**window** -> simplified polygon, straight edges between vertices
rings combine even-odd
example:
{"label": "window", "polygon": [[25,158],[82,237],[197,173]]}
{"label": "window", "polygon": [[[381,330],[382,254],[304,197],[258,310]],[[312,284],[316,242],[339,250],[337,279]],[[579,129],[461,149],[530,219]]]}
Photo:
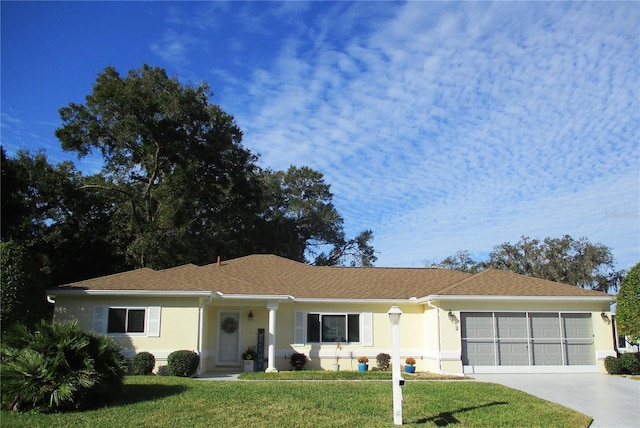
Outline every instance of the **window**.
{"label": "window", "polygon": [[114,308],[109,308],[108,315],[108,324],[107,333],[144,333],[145,321],[145,309]]}
{"label": "window", "polygon": [[307,343],[332,342],[360,342],[360,314],[331,314],[309,313],[307,316]]}
{"label": "window", "polygon": [[374,346],[373,333],[373,316],[372,312],[349,313],[329,313],[296,311],[294,314],[294,344],[299,345],[303,345],[306,343],[334,343],[338,340],[347,343],[359,343],[359,345],[367,347]]}
{"label": "window", "polygon": [[160,327],[161,307],[157,306],[141,307],[118,307],[94,306],[93,311],[93,330],[100,334],[126,334],[145,335],[149,337],[159,337],[160,333]]}

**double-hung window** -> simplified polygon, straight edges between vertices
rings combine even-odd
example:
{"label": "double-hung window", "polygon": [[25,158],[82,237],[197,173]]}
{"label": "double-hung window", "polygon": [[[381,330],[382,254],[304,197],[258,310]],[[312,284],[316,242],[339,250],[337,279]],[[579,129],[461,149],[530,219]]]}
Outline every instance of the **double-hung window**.
{"label": "double-hung window", "polygon": [[107,333],[145,333],[145,309],[123,308],[108,308],[108,320]]}
{"label": "double-hung window", "polygon": [[337,314],[307,313],[307,343],[334,342],[360,342],[360,314]]}
{"label": "double-hung window", "polygon": [[347,343],[358,343],[362,346],[373,346],[373,316],[372,312],[347,313],[331,312],[312,312],[296,311],[294,315],[294,344],[299,345],[303,345],[306,343],[334,343],[338,342]]}
{"label": "double-hung window", "polygon": [[93,309],[93,320],[92,327],[95,332],[102,334],[130,334],[138,336],[159,337],[160,333],[160,327],[161,307],[157,306],[139,307],[115,306],[104,306],[96,305]]}

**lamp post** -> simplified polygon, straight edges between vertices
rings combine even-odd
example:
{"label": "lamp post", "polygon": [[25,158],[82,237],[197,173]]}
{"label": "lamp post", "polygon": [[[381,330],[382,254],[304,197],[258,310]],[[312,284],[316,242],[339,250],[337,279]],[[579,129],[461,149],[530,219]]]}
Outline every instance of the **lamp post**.
{"label": "lamp post", "polygon": [[404,379],[400,376],[400,339],[399,324],[402,311],[395,305],[390,308],[388,313],[391,324],[392,346],[392,372],[393,394],[393,416],[395,425],[402,425],[403,421],[402,414],[402,390],[401,388],[404,383]]}

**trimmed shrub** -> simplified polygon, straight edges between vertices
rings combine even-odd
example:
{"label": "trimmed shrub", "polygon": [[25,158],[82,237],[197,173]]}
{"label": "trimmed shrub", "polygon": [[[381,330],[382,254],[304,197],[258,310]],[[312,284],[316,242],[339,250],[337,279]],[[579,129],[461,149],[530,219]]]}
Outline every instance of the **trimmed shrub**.
{"label": "trimmed shrub", "polygon": [[15,411],[24,411],[34,409],[45,411],[79,410],[98,407],[118,397],[121,393],[125,371],[124,359],[115,345],[109,338],[81,330],[76,321],[65,323],[49,323],[42,321],[33,332],[20,323],[12,327],[3,338],[1,349],[2,404],[4,408]]}
{"label": "trimmed shrub", "polygon": [[151,375],[155,366],[155,359],[154,355],[148,352],[141,352],[134,355],[132,362],[133,370],[133,375]]}
{"label": "trimmed shrub", "polygon": [[389,354],[385,353],[379,353],[376,358],[377,364],[378,369],[382,371],[386,371],[389,369],[391,357]]}
{"label": "trimmed shrub", "polygon": [[625,373],[621,360],[619,358],[611,356],[607,356],[604,361],[605,367],[608,373],[612,375],[621,374]]}
{"label": "trimmed shrub", "polygon": [[168,357],[167,362],[169,374],[173,376],[186,377],[192,377],[196,372],[199,365],[199,357],[197,353],[189,350],[179,350],[171,353]]}
{"label": "trimmed shrub", "polygon": [[640,353],[624,353],[618,358],[610,356],[606,357],[604,362],[606,370],[610,374],[627,374],[636,375],[640,374]]}
{"label": "trimmed shrub", "polygon": [[640,375],[640,353],[635,352],[631,353],[625,353],[620,356],[619,360],[621,365],[623,369],[626,374],[636,375]]}

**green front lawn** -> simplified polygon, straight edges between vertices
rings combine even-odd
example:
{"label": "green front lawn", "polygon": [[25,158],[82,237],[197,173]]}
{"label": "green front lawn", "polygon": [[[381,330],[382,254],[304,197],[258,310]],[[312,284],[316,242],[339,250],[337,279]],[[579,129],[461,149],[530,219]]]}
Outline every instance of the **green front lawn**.
{"label": "green front lawn", "polygon": [[[383,381],[361,382],[335,380],[331,381],[217,381],[155,376],[127,377],[125,394],[119,403],[98,410],[63,414],[20,414],[1,412],[2,427],[68,427],[72,426],[109,427],[139,426],[194,427],[389,427],[393,427],[391,383]],[[499,385],[468,381],[415,381],[408,381],[404,389],[404,421],[407,426],[428,427],[453,425],[467,427],[588,427],[591,419],[587,416],[566,408]]]}

